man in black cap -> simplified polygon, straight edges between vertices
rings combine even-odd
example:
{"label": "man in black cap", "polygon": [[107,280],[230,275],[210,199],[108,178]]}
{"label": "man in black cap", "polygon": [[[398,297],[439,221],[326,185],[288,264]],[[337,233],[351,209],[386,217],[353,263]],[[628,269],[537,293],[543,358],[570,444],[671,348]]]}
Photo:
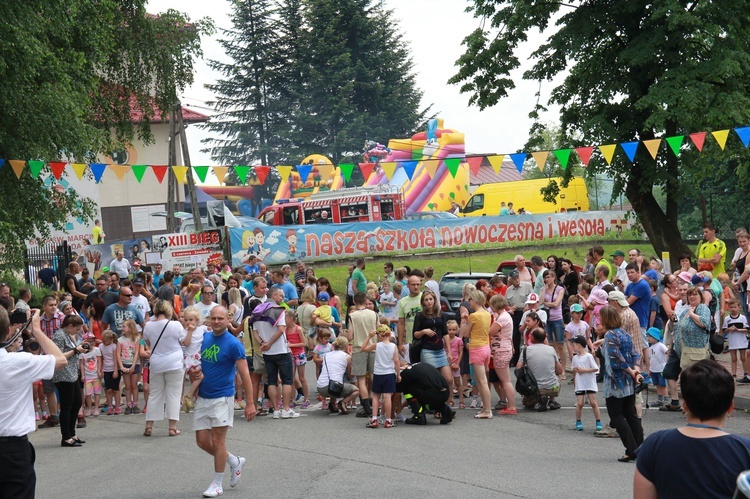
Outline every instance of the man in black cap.
{"label": "man in black cap", "polygon": [[401,372],[401,381],[396,384],[397,392],[403,393],[413,413],[412,417],[406,420],[406,424],[427,425],[425,411],[430,410],[441,414],[440,424],[449,424],[455,416],[455,412],[447,403],[451,394],[448,384],[438,370],[432,365],[425,363],[417,363],[406,366]]}

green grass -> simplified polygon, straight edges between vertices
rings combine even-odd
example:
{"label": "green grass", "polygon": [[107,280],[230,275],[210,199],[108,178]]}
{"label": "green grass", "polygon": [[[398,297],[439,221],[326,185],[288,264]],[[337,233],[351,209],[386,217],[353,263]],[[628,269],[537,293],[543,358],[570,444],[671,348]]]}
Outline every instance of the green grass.
{"label": "green grass", "polygon": [[[421,269],[431,265],[435,270],[434,277],[438,281],[445,272],[494,272],[501,261],[512,260],[518,254],[524,255],[528,261],[532,256],[538,255],[545,259],[552,254],[570,259],[574,264],[583,265],[587,250],[595,243],[588,242],[577,244],[532,246],[515,249],[499,250],[495,252],[478,252],[470,250],[449,253],[445,256],[427,255],[409,255],[401,257],[372,255],[366,261],[365,275],[368,280],[377,282],[377,276],[384,276],[383,263],[390,260],[397,269],[404,265]],[[346,294],[347,267],[350,262],[355,263],[353,259],[341,262],[323,262],[307,265],[315,269],[316,276],[328,278],[334,291],[341,296]],[[651,245],[646,242],[638,244],[622,244],[612,243],[604,244],[605,255],[611,261],[608,255],[618,249],[626,253],[631,248],[637,248],[648,257],[655,253]]]}

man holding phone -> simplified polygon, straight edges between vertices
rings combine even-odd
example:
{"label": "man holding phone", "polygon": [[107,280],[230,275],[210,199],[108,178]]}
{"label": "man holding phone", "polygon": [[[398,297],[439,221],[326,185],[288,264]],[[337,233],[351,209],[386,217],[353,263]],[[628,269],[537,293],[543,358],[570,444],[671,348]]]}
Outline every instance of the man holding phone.
{"label": "man holding phone", "polygon": [[[69,361],[41,329],[39,309],[32,310],[31,319],[11,336],[11,326],[9,317],[6,311],[0,307],[0,397],[4,402],[0,407],[0,490],[9,497],[33,497],[35,492],[36,478],[34,467],[35,453],[27,435],[35,430],[35,422],[32,390],[33,382],[42,379],[51,379],[55,371],[65,367]],[[46,355],[35,355],[25,352],[8,353],[6,347],[14,343],[19,335],[30,326],[32,338],[41,345]]]}

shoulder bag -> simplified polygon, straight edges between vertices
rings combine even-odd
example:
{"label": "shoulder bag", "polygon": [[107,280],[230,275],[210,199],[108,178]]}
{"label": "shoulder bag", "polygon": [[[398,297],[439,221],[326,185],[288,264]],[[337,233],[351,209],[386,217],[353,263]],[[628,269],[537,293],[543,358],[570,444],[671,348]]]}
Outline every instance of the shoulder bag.
{"label": "shoulder bag", "polygon": [[514,373],[516,377],[516,383],[515,388],[518,393],[525,396],[530,396],[536,394],[538,391],[538,385],[534,375],[533,374],[527,364],[526,347],[523,348],[523,366],[515,369]]}
{"label": "shoulder bag", "polygon": [[327,366],[327,361],[324,355],[324,363],[326,370],[326,372],[329,378],[328,387],[328,392],[331,396],[338,397],[342,395],[344,388],[344,384],[340,382],[331,379]]}

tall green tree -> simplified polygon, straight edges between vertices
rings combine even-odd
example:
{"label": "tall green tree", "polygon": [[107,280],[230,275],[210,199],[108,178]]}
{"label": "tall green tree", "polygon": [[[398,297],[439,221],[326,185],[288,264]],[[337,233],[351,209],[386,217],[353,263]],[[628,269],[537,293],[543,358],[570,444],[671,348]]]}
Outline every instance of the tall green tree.
{"label": "tall green tree", "polygon": [[[98,154],[108,154],[120,148],[137,136],[146,142],[153,141],[148,124],[156,111],[166,112],[175,104],[177,92],[192,82],[192,62],[200,53],[199,35],[212,29],[209,21],[190,22],[186,16],[171,10],[158,16],[146,13],[145,0],[6,0],[0,3],[0,144],[0,159],[92,161]],[[91,217],[92,203],[69,194],[51,192],[26,171],[18,181],[7,163],[0,170],[0,243],[3,248],[2,266],[18,265],[26,241],[38,235],[49,237],[50,228],[62,229],[69,218]],[[133,125],[132,110],[138,110],[143,118],[138,125]]]}
{"label": "tall green tree", "polygon": [[[750,19],[750,1],[725,3],[667,0],[655,3],[644,0],[614,1],[534,2],[515,0],[473,0],[471,10],[487,22],[464,39],[467,52],[458,59],[459,71],[449,82],[461,85],[461,91],[470,94],[470,102],[484,108],[497,104],[515,85],[509,74],[520,66],[518,50],[531,29],[554,31],[532,54],[533,67],[524,73],[524,79],[541,82],[564,74],[564,81],[552,91],[550,102],[561,106],[561,127],[569,137],[578,132],[586,143],[570,140],[573,145],[586,145],[643,140],[705,130],[719,130],[750,122],[750,93],[748,87],[750,72],[750,42],[746,27]],[[678,229],[679,204],[695,201],[680,194],[680,178],[685,169],[705,169],[708,156],[697,157],[694,150],[684,151],[679,159],[664,151],[655,162],[642,147],[632,164],[619,152],[610,167],[600,158],[592,160],[589,168],[596,172],[605,172],[615,179],[613,196],[625,193],[655,249],[679,254],[688,250]],[[653,192],[654,187],[661,187],[667,196],[663,208],[659,206]]]}

